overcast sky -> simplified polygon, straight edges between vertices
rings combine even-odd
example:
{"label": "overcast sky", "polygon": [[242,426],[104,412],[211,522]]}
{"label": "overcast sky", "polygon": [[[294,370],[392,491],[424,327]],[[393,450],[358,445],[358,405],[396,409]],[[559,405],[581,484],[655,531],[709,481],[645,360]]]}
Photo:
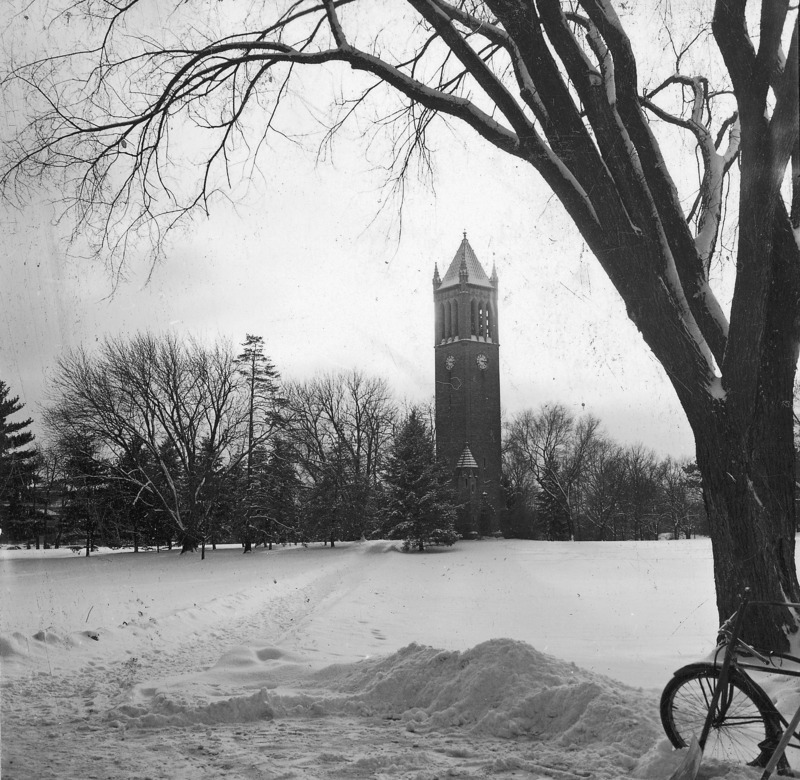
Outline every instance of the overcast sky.
{"label": "overcast sky", "polygon": [[210,340],[221,336],[239,344],[248,332],[265,337],[266,349],[285,379],[302,379],[321,371],[357,368],[387,379],[400,398],[426,403],[434,393],[432,273],[436,262],[443,274],[458,248],[463,230],[488,273],[495,262],[500,284],[499,320],[502,399],[505,417],[548,402],[561,402],[575,413],[589,412],[599,417],[609,435],[622,443],[642,443],[663,455],[694,456],[691,432],[662,369],[626,316],[624,306],[560,207],[529,167],[492,150],[465,130],[457,136],[439,136],[434,189],[412,181],[402,210],[402,232],[396,207],[381,211],[383,174],[365,160],[358,142],[343,137],[332,160],[316,164],[313,152],[278,143],[263,169],[264,181],[254,185],[235,207],[223,203],[170,242],[166,259],[147,280],[147,263],[133,263],[129,279],[115,290],[101,265],[71,255],[53,209],[38,200],[20,212],[4,207],[0,213],[3,257],[0,267],[0,374],[35,419],[45,398],[48,375],[61,351],[111,335],[171,329]]}

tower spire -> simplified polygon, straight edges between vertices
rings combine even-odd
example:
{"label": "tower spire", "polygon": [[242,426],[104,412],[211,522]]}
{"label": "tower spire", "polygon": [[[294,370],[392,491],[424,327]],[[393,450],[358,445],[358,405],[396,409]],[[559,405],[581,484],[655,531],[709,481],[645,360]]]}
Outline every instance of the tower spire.
{"label": "tower spire", "polygon": [[461,286],[463,279],[463,272],[466,271],[466,284],[488,288],[494,287],[468,241],[467,236],[467,230],[462,230],[463,237],[454,256],[445,273],[441,275],[441,289]]}

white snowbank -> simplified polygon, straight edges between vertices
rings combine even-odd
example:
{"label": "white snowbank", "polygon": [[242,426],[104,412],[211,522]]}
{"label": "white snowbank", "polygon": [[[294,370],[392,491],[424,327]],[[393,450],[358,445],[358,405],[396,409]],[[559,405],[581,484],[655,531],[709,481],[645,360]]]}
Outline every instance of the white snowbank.
{"label": "white snowbank", "polygon": [[[497,638],[464,652],[448,651],[412,644],[389,656],[333,666],[300,675],[287,684],[284,671],[281,688],[270,673],[274,661],[283,662],[280,652],[265,650],[251,654],[236,652],[188,685],[140,686],[132,697],[135,704],[122,704],[107,714],[116,726],[152,728],[168,725],[215,724],[279,718],[316,718],[344,715],[400,721],[408,732],[427,733],[460,727],[474,737],[527,738],[555,749],[584,754],[584,761],[596,760],[595,753],[622,769],[632,770],[641,756],[663,737],[653,715],[654,696],[541,653],[523,642]],[[246,667],[250,685],[263,685],[255,694],[208,702],[208,680],[225,668],[239,672]],[[303,667],[292,664],[295,674]]]}

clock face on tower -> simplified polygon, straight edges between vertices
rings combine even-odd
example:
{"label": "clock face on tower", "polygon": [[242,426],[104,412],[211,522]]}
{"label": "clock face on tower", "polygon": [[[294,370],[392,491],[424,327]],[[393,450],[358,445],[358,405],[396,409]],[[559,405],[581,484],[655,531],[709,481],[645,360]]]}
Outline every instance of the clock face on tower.
{"label": "clock face on tower", "polygon": [[454,355],[447,355],[445,362],[445,366],[448,371],[453,369],[456,361]]}
{"label": "clock face on tower", "polygon": [[479,369],[484,370],[488,367],[488,357],[484,354],[479,354],[476,358],[476,362]]}

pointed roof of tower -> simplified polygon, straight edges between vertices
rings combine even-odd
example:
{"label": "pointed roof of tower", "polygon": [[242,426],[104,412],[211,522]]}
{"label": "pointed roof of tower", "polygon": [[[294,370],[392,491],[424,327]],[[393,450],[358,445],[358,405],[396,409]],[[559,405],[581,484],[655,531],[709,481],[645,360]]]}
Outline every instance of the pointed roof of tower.
{"label": "pointed roof of tower", "polygon": [[457,286],[460,282],[460,272],[466,269],[467,277],[467,283],[487,287],[493,287],[492,283],[475,254],[466,237],[466,231],[464,231],[464,237],[446,273],[442,278],[440,289],[451,286]]}
{"label": "pointed roof of tower", "polygon": [[462,469],[478,469],[478,465],[469,447],[469,443],[465,443],[465,446],[457,462],[455,467],[457,470]]}

